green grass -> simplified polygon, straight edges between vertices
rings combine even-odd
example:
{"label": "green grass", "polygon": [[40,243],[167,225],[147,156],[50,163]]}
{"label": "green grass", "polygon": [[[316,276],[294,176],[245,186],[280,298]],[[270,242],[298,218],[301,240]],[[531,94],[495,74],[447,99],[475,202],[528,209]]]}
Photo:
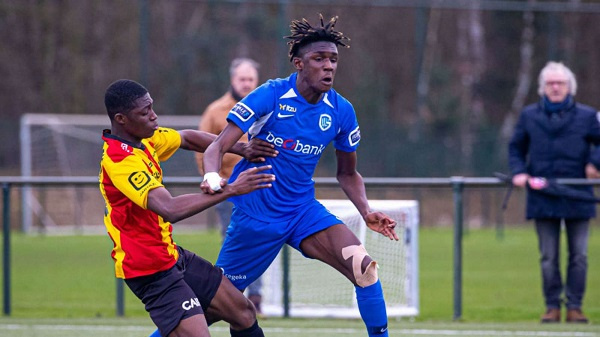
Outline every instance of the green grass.
{"label": "green grass", "polygon": [[[49,318],[59,321],[63,319],[107,319],[115,317],[115,284],[112,261],[109,254],[112,244],[107,236],[25,236],[14,232],[12,236],[12,318],[38,321]],[[497,239],[494,230],[470,230],[465,235],[463,243],[463,301],[462,322],[476,324],[509,323],[526,324],[536,324],[544,308],[541,292],[537,245],[533,227],[507,229],[503,240]],[[452,324],[453,310],[453,255],[452,230],[447,228],[423,228],[420,232],[420,315],[413,321],[423,323]],[[584,310],[593,323],[600,322],[600,266],[600,236],[592,229],[590,237],[588,287],[584,304]],[[219,233],[212,231],[198,234],[185,234],[175,235],[175,240],[183,246],[212,261],[216,259],[220,242]],[[136,318],[148,323],[142,304],[126,288],[125,311],[127,318]],[[268,319],[273,323],[281,321],[276,319]]]}
{"label": "green grass", "polygon": [[[149,319],[137,318],[127,318],[123,319],[109,318],[83,319],[16,319],[0,318],[0,336],[21,337],[95,337],[108,336],[131,337],[147,336],[155,329]],[[597,326],[545,325],[528,323],[512,324],[439,323],[423,323],[392,320],[389,324],[391,337],[398,336],[408,336],[431,337],[464,335],[471,337],[514,336],[596,337],[600,336],[600,330]],[[262,319],[260,323],[267,337],[311,337],[315,336],[338,337],[365,337],[366,333],[363,325],[359,320],[305,319]],[[225,337],[230,336],[227,325],[223,323],[217,323],[210,328],[212,337]]]}
{"label": "green grass", "polygon": [[[116,280],[114,276],[114,265],[110,255],[112,244],[108,236],[27,236],[16,233],[11,236],[12,292],[12,309],[11,316],[40,318],[49,317],[68,317],[72,318],[99,317],[114,317],[116,305]],[[216,260],[220,243],[220,239],[217,232],[208,232],[203,234],[175,236],[176,241],[184,247],[189,247],[198,254],[212,261]],[[125,295],[126,316],[143,317],[147,315],[140,301],[126,288]]]}
{"label": "green grass", "polygon": [[[463,255],[462,320],[469,322],[537,322],[544,309],[541,286],[541,279],[536,235],[532,226],[505,230],[504,237],[500,240],[493,229],[471,230],[465,233],[463,241]],[[427,229],[420,230],[420,280],[421,314],[417,320],[445,321],[453,316],[453,246],[451,229],[443,228]],[[593,322],[600,322],[600,276],[600,235],[591,229],[589,246],[587,291],[584,300],[584,311]],[[562,268],[564,272],[566,244],[562,242],[563,263]]]}
{"label": "green grass", "polygon": [[[131,337],[147,336],[155,329],[148,318],[123,318],[67,319],[24,319],[0,318],[0,336],[21,337],[95,337],[108,336]],[[600,337],[600,330],[597,326],[589,325],[583,326],[563,325],[541,325],[536,323],[498,324],[465,323],[449,322],[410,322],[403,320],[393,320],[389,322],[390,336],[408,336],[431,337],[464,335],[471,337],[509,336],[584,337]],[[260,324],[267,337],[311,337],[315,336],[338,337],[365,337],[366,333],[363,324],[359,320],[307,319],[271,319],[261,320]],[[211,336],[216,337],[225,337],[230,336],[227,325],[223,323],[217,323],[210,328]]]}

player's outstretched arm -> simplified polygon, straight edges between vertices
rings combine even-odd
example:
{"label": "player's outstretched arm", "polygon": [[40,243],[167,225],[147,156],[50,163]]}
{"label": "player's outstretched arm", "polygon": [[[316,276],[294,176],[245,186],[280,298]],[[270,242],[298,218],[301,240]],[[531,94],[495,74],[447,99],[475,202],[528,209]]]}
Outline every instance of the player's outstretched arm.
{"label": "player's outstretched arm", "polygon": [[384,213],[380,212],[374,212],[370,209],[366,195],[366,191],[362,177],[356,169],[357,157],[356,152],[347,152],[336,150],[337,164],[337,172],[336,177],[341,187],[350,200],[355,206],[363,218],[366,224],[370,229],[379,233],[393,240],[400,240],[395,231],[396,222]]}
{"label": "player's outstretched arm", "polygon": [[[247,159],[254,162],[264,162],[266,156],[275,157],[279,153],[275,150],[273,145],[265,141],[258,139],[254,139],[247,143],[243,142],[235,142],[227,152],[233,153],[242,156]],[[216,135],[203,131],[187,129],[188,130],[179,130],[181,138],[181,143],[180,148],[203,153],[217,137]]]}
{"label": "player's outstretched arm", "polygon": [[242,153],[238,155],[241,155],[246,159],[252,162],[264,162],[266,157],[276,157],[278,153],[273,144],[258,138],[253,138],[247,143],[237,142],[232,148],[229,152],[233,153],[234,147],[240,146],[242,149]]}
{"label": "player's outstretched arm", "polygon": [[208,132],[189,129],[179,130],[178,131],[181,137],[181,141],[180,148],[187,150],[198,152],[204,152],[208,146],[212,143],[217,136]]}
{"label": "player's outstretched arm", "polygon": [[235,181],[224,187],[224,191],[231,193],[234,195],[239,195],[246,194],[258,189],[273,187],[271,183],[275,180],[275,175],[271,174],[259,173],[272,168],[271,164],[262,166],[250,168],[240,173]]}
{"label": "player's outstretched arm", "polygon": [[243,135],[243,131],[236,125],[230,122],[228,124],[212,143],[209,145],[204,154],[203,165],[205,172],[204,180],[201,186],[202,189],[205,193],[212,194],[220,192],[225,180],[221,178],[218,173],[220,171],[223,154],[230,150],[241,137]]}
{"label": "player's outstretched arm", "polygon": [[148,193],[147,208],[161,216],[165,220],[171,222],[175,222],[186,218],[196,214],[232,196],[249,193],[257,189],[269,188],[275,179],[274,175],[262,173],[271,168],[270,164],[259,167],[251,168],[241,173],[234,183],[224,187],[222,193],[211,195],[200,193],[189,194],[173,197],[167,189],[163,187],[155,188]]}

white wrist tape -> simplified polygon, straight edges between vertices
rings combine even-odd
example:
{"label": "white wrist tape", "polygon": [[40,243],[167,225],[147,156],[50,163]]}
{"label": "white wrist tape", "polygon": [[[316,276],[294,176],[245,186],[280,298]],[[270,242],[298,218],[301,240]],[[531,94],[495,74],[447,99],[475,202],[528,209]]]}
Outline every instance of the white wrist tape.
{"label": "white wrist tape", "polygon": [[204,175],[204,180],[208,183],[210,188],[214,191],[220,191],[221,189],[221,179],[223,179],[219,176],[218,172],[209,172]]}

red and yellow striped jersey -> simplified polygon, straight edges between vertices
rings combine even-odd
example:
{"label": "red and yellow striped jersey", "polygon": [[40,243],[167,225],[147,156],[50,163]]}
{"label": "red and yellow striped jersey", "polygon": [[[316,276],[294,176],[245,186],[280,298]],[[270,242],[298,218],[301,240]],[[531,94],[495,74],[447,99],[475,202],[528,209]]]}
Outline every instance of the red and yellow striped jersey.
{"label": "red and yellow striped jersey", "polygon": [[163,186],[160,162],[168,159],[179,147],[181,143],[180,135],[175,129],[159,128],[151,138],[142,140],[142,147],[137,147],[111,134],[109,130],[104,130],[103,135],[104,144],[99,176],[100,190],[105,201],[104,223],[114,245],[111,255],[115,262],[115,273],[118,278],[130,278],[147,275],[168,269],[176,263],[178,256],[176,245],[172,238],[172,225],[157,214],[147,208],[147,197],[150,190]]}

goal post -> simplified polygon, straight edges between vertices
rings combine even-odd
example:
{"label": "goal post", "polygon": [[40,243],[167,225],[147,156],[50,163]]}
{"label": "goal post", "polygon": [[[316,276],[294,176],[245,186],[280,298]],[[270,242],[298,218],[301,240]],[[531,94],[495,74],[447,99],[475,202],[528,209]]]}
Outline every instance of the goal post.
{"label": "goal post", "polygon": [[[110,128],[110,120],[106,114],[101,115],[34,113],[26,113],[21,116],[20,125],[21,176],[26,177],[49,176],[97,176],[102,154],[102,130]],[[25,186],[22,190],[22,230],[27,233],[32,232],[34,228],[34,222],[40,222],[40,230],[62,232],[104,232],[101,216],[87,216],[87,214],[104,214],[104,203],[97,189],[86,190],[73,187],[43,189]],[[174,176],[199,176],[193,153],[188,151],[178,151],[173,155],[172,159],[160,164],[164,171]],[[160,125],[176,129],[197,129],[201,116],[187,115],[160,115],[159,120]]]}
{"label": "goal post", "polygon": [[[366,248],[369,254],[379,265],[378,274],[381,281],[386,301],[388,317],[417,316],[419,311],[418,268],[418,202],[413,200],[370,200],[369,204],[373,210],[385,212],[397,222],[396,231],[401,240],[390,240],[382,235],[368,229],[355,207],[349,200],[334,200],[328,199],[319,201],[347,225],[356,235]],[[306,258],[296,250],[289,249],[289,280],[288,305],[290,317],[360,318],[360,314],[356,303],[354,286],[342,275],[334,269],[320,261]],[[262,312],[268,316],[284,316],[285,311],[283,276],[283,255],[281,251],[262,277]]]}

